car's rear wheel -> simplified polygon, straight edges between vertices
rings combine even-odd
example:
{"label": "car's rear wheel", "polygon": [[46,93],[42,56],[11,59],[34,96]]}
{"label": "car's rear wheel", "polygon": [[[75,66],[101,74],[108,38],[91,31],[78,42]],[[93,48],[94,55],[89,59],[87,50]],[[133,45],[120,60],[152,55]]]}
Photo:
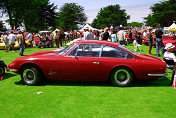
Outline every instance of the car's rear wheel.
{"label": "car's rear wheel", "polygon": [[133,73],[129,68],[125,67],[119,67],[115,69],[114,69],[111,74],[110,77],[111,82],[116,86],[125,87],[126,86],[130,86],[132,83],[134,79],[134,74]]}
{"label": "car's rear wheel", "polygon": [[32,66],[27,66],[23,68],[21,73],[21,77],[23,82],[24,83],[31,86],[40,84],[41,83],[42,75],[40,69],[37,68]]}

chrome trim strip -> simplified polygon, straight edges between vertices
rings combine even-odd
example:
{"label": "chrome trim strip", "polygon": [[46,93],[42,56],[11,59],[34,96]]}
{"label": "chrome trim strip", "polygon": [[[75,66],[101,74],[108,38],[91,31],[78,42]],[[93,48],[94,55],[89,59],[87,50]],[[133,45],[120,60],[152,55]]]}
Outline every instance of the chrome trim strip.
{"label": "chrome trim strip", "polygon": [[148,76],[167,76],[169,74],[165,73],[163,74],[148,74]]}
{"label": "chrome trim strip", "polygon": [[16,72],[18,71],[16,69],[12,69],[6,68],[7,71]]}

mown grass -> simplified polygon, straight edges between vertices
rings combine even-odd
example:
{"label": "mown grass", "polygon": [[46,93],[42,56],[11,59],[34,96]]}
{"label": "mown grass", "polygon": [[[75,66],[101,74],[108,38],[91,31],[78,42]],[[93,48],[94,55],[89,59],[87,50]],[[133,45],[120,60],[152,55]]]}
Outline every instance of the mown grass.
{"label": "mown grass", "polygon": [[[4,77],[4,80],[0,81],[0,118],[61,118],[174,118],[176,114],[176,106],[175,102],[176,98],[176,90],[170,86],[170,80],[171,72],[167,77],[156,80],[138,81],[131,87],[115,87],[111,84],[107,82],[93,82],[71,81],[48,81],[44,84],[40,86],[30,86],[24,85],[21,81],[20,76],[16,74],[8,71]],[[7,65],[18,57],[19,50],[12,52],[5,53],[4,50],[0,50],[0,60],[4,60]],[[25,55],[31,54],[35,52],[47,50],[52,50],[55,48],[47,48],[43,49],[33,48],[26,48],[24,54]],[[148,54],[148,46],[141,46],[142,53]],[[152,54],[156,57],[156,50],[154,47],[152,50]],[[133,50],[133,45],[131,44],[126,47]],[[44,92],[41,94],[37,94],[37,92]]]}

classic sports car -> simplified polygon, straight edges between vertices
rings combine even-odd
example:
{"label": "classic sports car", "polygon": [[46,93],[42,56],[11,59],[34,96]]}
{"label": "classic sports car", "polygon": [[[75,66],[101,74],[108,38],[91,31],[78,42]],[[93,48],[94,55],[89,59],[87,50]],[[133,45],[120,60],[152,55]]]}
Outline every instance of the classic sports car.
{"label": "classic sports car", "polygon": [[30,85],[36,85],[42,82],[43,78],[63,80],[80,80],[99,81],[103,81],[110,80],[116,86],[127,86],[131,85],[134,79],[156,79],[167,74],[165,73],[166,67],[166,63],[160,59],[147,55],[137,53],[115,43],[110,42],[106,41],[88,40],[82,41],[77,41],[66,48],[59,52],[55,51],[49,51],[35,52],[34,54],[18,58],[14,61],[9,64],[7,70],[15,72],[21,75],[22,80],[25,84]]}
{"label": "classic sports car", "polygon": [[[173,36],[162,36],[162,39],[164,46],[168,43],[171,43],[176,46],[176,38]],[[143,38],[142,41],[142,43],[148,46],[148,42],[147,38]],[[154,38],[153,40],[153,44],[155,47],[156,43],[156,38]]]}
{"label": "classic sports car", "polygon": [[[5,44],[2,40],[2,43],[0,43],[0,49],[5,49]],[[20,47],[19,43],[16,41],[14,47],[15,49],[19,49]],[[11,49],[11,45],[9,43],[9,49]]]}

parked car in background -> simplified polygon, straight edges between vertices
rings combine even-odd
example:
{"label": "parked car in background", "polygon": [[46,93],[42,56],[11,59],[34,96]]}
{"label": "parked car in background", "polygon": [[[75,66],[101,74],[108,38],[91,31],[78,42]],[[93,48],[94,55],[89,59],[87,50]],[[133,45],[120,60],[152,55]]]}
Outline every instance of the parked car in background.
{"label": "parked car in background", "polygon": [[[5,43],[2,41],[0,44],[0,49],[5,49]],[[19,49],[20,47],[19,43],[16,41],[14,47],[15,49]],[[11,50],[12,49],[10,43],[9,46],[9,50]]]}
{"label": "parked car in background", "polygon": [[[168,43],[173,43],[171,44],[175,45],[176,48],[176,38],[173,36],[162,36],[162,39],[164,46]],[[142,43],[148,46],[148,43],[147,38],[143,38],[142,41]],[[153,46],[157,45],[156,44],[156,38],[153,38]]]}
{"label": "parked car in background", "polygon": [[77,80],[100,81],[105,81],[109,80],[116,86],[130,86],[136,78],[137,80],[150,79],[156,79],[166,75],[165,71],[166,69],[166,63],[161,60],[161,59],[151,56],[137,53],[115,43],[105,41],[91,40],[87,40],[83,41],[77,41],[61,51],[57,52],[58,51],[49,51],[35,52],[34,54],[18,58],[14,61],[9,64],[7,70],[12,71],[21,75],[21,78],[24,83],[28,85],[36,85],[41,83],[44,78],[60,80]]}
{"label": "parked car in background", "polygon": [[39,31],[40,36],[39,39],[40,37],[40,42],[38,44],[38,48],[44,47],[42,48],[49,47],[47,48],[52,47],[54,46],[53,41],[50,36],[51,31]]}

